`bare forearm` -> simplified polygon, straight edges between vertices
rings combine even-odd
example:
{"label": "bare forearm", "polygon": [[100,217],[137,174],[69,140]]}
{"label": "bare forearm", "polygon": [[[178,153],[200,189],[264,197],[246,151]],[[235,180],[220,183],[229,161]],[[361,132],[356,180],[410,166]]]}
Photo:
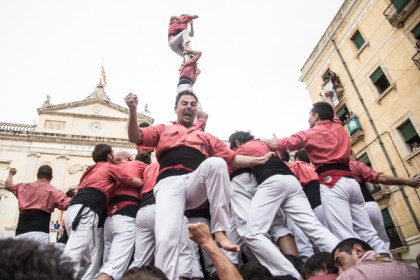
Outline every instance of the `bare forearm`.
{"label": "bare forearm", "polygon": [[384,174],[380,174],[377,179],[378,183],[386,185],[406,185],[414,187],[418,186],[418,179],[408,178],[400,178]]}
{"label": "bare forearm", "polygon": [[143,184],[143,180],[139,178],[133,177],[133,178],[130,183],[129,185],[135,187],[139,189],[141,189],[141,188]]}
{"label": "bare forearm", "polygon": [[242,168],[245,167],[250,167],[263,164],[266,162],[266,157],[253,157],[242,155],[236,155],[232,162],[232,164],[233,166]]}
{"label": "bare forearm", "polygon": [[128,122],[127,126],[128,132],[129,141],[136,144],[141,145],[142,143],[142,135],[139,129],[137,119],[137,113],[134,111],[132,111],[130,110]]}
{"label": "bare forearm", "polygon": [[213,240],[210,241],[200,245],[205,251],[211,259],[216,269],[219,279],[224,280],[239,280],[244,279],[240,275],[238,271],[231,261],[227,258],[217,246]]}
{"label": "bare forearm", "polygon": [[13,175],[9,174],[5,182],[5,186],[6,190],[11,191],[12,191],[13,183]]}

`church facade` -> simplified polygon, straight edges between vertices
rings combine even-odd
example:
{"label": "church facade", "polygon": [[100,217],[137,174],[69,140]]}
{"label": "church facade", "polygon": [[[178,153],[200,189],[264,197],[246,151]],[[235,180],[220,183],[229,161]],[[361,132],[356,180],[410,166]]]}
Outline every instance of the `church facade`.
{"label": "church facade", "polygon": [[[128,142],[127,123],[129,110],[111,102],[104,90],[104,85],[100,82],[92,93],[85,100],[55,105],[51,104],[48,96],[42,107],[38,109],[39,119],[37,125],[31,125],[8,123],[0,123],[0,238],[13,237],[19,216],[17,199],[12,193],[5,190],[4,184],[11,167],[17,168],[17,173],[14,177],[14,183],[36,181],[36,174],[38,169],[41,165],[48,164],[53,168],[53,177],[51,184],[65,192],[78,186],[81,176],[88,167],[94,164],[91,154],[95,145],[103,143],[111,145],[115,153],[121,150],[129,151],[134,156],[137,152],[134,144]],[[154,120],[145,107],[145,112],[138,114],[138,121],[153,124]],[[52,215],[51,220],[61,222],[62,216],[61,211],[57,210]],[[52,242],[56,233],[52,232]]]}

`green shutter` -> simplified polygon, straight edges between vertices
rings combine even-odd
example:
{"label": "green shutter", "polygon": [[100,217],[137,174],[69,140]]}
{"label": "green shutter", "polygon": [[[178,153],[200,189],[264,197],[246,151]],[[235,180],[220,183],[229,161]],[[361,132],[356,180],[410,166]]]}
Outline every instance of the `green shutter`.
{"label": "green shutter", "polygon": [[330,74],[330,69],[328,69],[324,74],[322,77],[322,78],[325,82],[325,80],[328,74]]}
{"label": "green shutter", "polygon": [[392,0],[392,4],[394,5],[398,12],[402,12],[405,7],[409,4],[410,0]]}
{"label": "green shutter", "polygon": [[344,116],[345,116],[346,113],[348,113],[348,110],[345,104],[344,106],[343,106],[338,110],[336,114],[339,119],[340,117],[340,119]]}
{"label": "green shutter", "polygon": [[403,136],[405,141],[407,142],[411,140],[418,135],[411,121],[408,121],[400,127],[399,126],[399,130]]}
{"label": "green shutter", "polygon": [[356,31],[356,32],[351,39],[351,41],[352,39],[355,45],[356,45],[357,49],[360,49],[363,45],[365,42],[364,38],[362,36],[359,31]]}
{"label": "green shutter", "polygon": [[378,67],[378,68],[370,77],[373,83],[376,83],[384,74],[383,69],[382,71],[381,67]]}
{"label": "green shutter", "polygon": [[366,152],[365,154],[363,154],[359,159],[358,157],[357,161],[362,162],[365,164],[370,167],[371,165],[370,159],[369,158]]}
{"label": "green shutter", "polygon": [[393,222],[390,214],[388,208],[386,208],[382,210],[383,220],[384,218],[384,224],[385,228],[388,228],[394,226],[394,223]]}
{"label": "green shutter", "polygon": [[420,39],[420,24],[419,24],[411,31],[416,39]]}

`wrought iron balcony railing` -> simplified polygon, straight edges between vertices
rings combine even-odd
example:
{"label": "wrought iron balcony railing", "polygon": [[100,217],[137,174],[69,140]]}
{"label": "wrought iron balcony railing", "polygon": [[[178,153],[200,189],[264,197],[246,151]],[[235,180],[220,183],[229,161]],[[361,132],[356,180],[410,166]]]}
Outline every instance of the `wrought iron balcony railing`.
{"label": "wrought iron balcony railing", "polygon": [[390,5],[386,8],[383,14],[387,18],[391,25],[396,27],[400,27],[404,26],[404,22],[407,17],[411,14],[411,12],[415,10],[419,3],[419,0],[392,0]]}

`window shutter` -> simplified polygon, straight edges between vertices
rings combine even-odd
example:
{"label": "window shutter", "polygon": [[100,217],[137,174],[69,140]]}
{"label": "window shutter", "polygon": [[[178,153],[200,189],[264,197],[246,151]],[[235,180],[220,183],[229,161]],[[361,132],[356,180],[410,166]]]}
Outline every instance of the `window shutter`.
{"label": "window shutter", "polygon": [[376,83],[384,74],[383,70],[382,70],[380,66],[370,77],[373,83]]}
{"label": "window shutter", "polygon": [[352,39],[358,49],[360,49],[365,42],[364,38],[362,36],[358,30],[354,35]]}
{"label": "window shutter", "polygon": [[408,121],[400,127],[399,128],[400,131],[403,136],[405,141],[407,142],[409,141],[416,136],[417,136],[417,133],[411,121]]}
{"label": "window shutter", "polygon": [[368,166],[371,167],[371,163],[369,158],[366,152],[365,154],[363,154],[359,159],[358,157],[357,161],[362,162]]}
{"label": "window shutter", "polygon": [[388,228],[394,226],[391,216],[389,212],[388,208],[386,208],[382,210],[383,220],[384,218],[384,224],[385,228]]}
{"label": "window shutter", "polygon": [[419,24],[411,31],[416,39],[420,39],[420,24]]}

